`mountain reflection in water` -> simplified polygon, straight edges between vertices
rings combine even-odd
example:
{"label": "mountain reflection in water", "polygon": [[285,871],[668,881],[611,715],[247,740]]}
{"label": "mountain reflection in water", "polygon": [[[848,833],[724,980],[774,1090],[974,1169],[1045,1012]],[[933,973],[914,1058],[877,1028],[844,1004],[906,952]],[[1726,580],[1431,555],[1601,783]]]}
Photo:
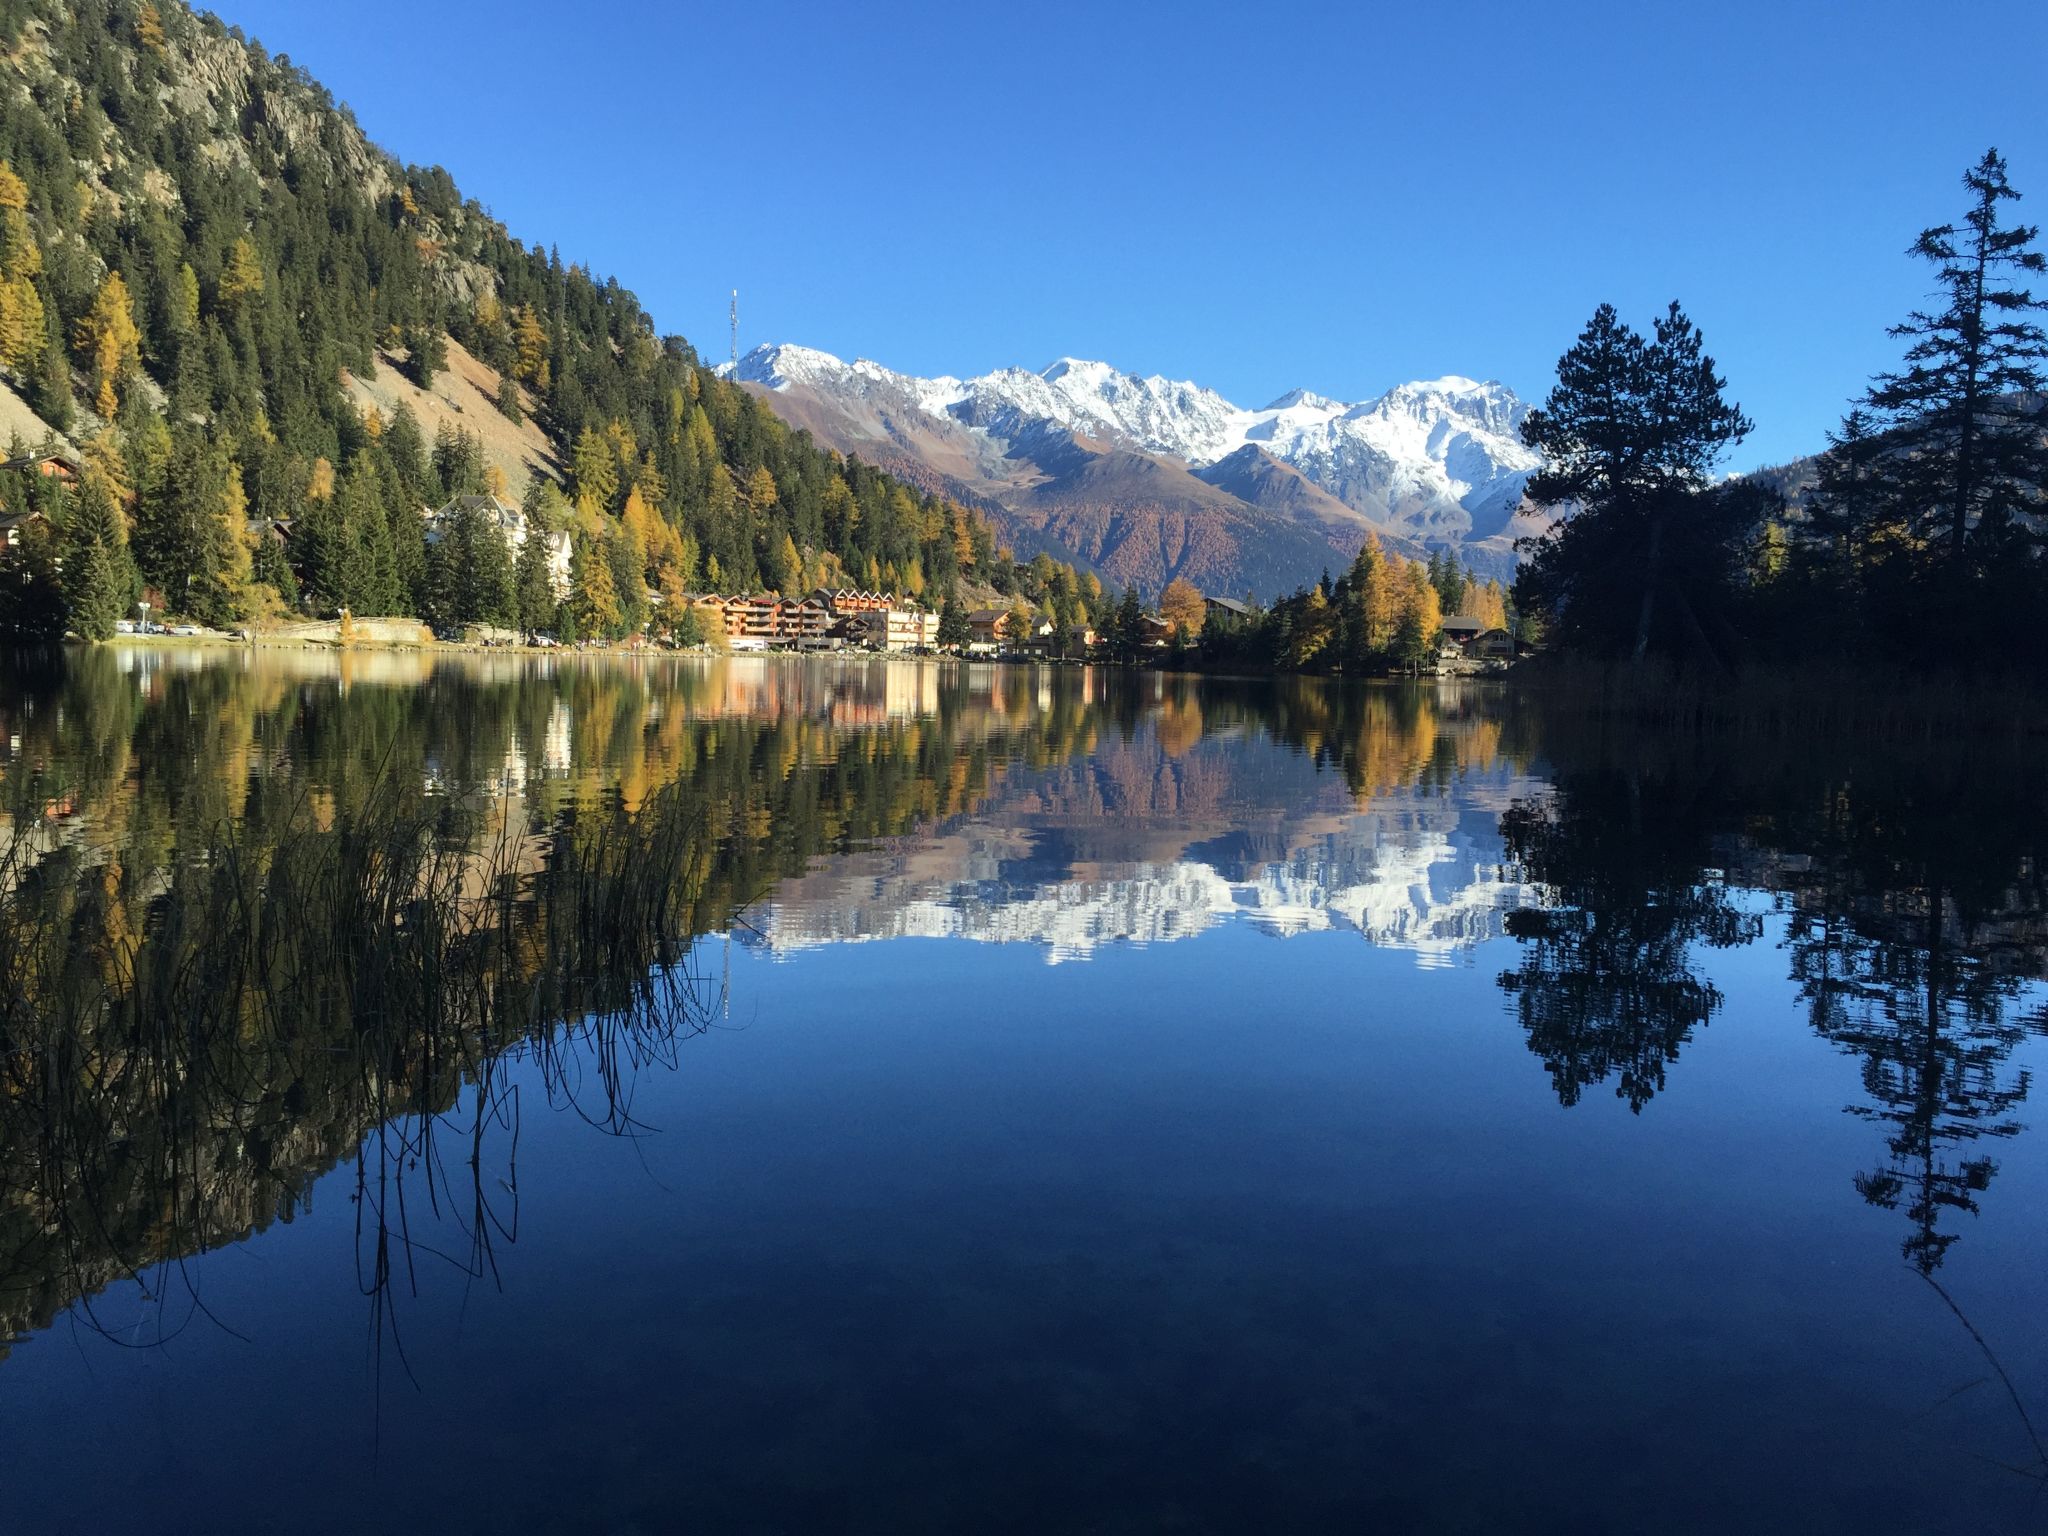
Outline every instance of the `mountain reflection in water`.
{"label": "mountain reflection in water", "polygon": [[[1840,1199],[1888,1213],[1907,1263],[1934,1278],[1999,1196],[1999,1151],[2026,1133],[2029,1041],[2048,1030],[2043,770],[2019,752],[1635,734],[1499,689],[1246,682],[878,661],[550,661],[105,650],[8,668],[0,695],[0,1341],[37,1340],[61,1318],[127,1345],[238,1323],[211,1306],[195,1260],[307,1212],[316,1185],[354,1201],[356,1262],[378,1361],[409,1360],[408,1302],[445,1275],[492,1283],[505,1244],[538,1238],[521,1220],[518,1149],[540,1101],[614,1138],[661,1131],[636,1102],[647,1073],[689,1072],[685,1039],[747,1012],[728,946],[796,964],[857,942],[950,939],[1031,946],[1050,963],[1246,930],[1260,967],[1322,963],[1304,945],[1348,941],[1496,979],[1500,1014],[1445,1018],[1443,1029],[1520,1036],[1565,1111],[1603,1093],[1650,1121],[1726,1012],[1735,978],[1767,973],[1787,1001],[1780,1021],[1851,1059],[1867,1161],[1841,1170]],[[897,947],[906,1007],[915,1009],[920,947]],[[2024,1477],[2041,1471],[2035,1446],[2003,1456]]]}

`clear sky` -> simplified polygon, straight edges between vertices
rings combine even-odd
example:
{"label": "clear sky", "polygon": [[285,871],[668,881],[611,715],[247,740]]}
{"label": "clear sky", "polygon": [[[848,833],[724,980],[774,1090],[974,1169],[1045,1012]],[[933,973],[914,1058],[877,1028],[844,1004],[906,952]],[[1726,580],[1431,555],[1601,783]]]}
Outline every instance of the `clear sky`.
{"label": "clear sky", "polygon": [[545,241],[636,291],[661,327],[723,357],[728,290],[741,289],[741,345],[791,340],[921,374],[967,374],[1071,354],[1206,384],[1251,407],[1300,385],[1345,400],[1446,372],[1502,380],[1533,399],[1595,304],[1610,299],[1642,329],[1670,298],[1683,301],[1758,427],[1733,468],[1812,450],[1871,371],[1896,359],[1885,329],[1925,295],[1928,274],[1902,254],[1920,228],[1961,214],[1960,172],[1992,144],[2007,155],[2024,216],[2048,223],[2048,3],[2010,3],[1422,4],[871,4],[632,0],[574,7],[523,0],[219,0],[224,17],[309,68],[401,159],[440,164],[523,239]]}

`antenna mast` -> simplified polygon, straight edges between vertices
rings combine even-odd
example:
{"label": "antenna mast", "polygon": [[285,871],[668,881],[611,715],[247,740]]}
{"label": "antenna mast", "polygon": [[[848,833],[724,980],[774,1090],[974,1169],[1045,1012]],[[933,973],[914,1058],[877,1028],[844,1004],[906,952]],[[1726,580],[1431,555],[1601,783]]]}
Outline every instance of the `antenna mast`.
{"label": "antenna mast", "polygon": [[731,294],[730,316],[731,334],[731,363],[736,374],[738,358],[738,293],[735,287]]}

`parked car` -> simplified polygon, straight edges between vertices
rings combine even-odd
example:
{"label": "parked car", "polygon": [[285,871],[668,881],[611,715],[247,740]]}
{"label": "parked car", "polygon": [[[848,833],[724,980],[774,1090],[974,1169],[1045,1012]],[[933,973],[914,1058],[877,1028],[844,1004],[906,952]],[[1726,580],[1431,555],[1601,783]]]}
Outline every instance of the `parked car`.
{"label": "parked car", "polygon": [[169,633],[175,636],[191,637],[200,635],[204,633],[201,627],[195,624],[187,623],[181,623],[171,627]]}

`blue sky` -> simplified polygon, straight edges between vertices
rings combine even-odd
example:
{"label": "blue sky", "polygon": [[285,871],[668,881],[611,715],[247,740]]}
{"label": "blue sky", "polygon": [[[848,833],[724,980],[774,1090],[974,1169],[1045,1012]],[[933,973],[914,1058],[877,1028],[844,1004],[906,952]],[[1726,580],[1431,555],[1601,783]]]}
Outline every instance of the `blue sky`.
{"label": "blue sky", "polygon": [[1925,295],[1928,274],[1901,254],[1919,228],[1960,214],[1960,172],[1994,143],[2008,157],[2024,216],[2048,222],[2048,4],[1617,4],[1087,5],[628,3],[571,8],[519,0],[365,0],[318,8],[296,0],[222,0],[222,15],[322,78],[380,143],[407,160],[440,163],[524,239],[546,241],[637,291],[662,328],[724,355],[728,290],[741,289],[742,345],[792,340],[918,373],[967,373],[1076,355],[1205,383],[1252,407],[1298,385],[1349,400],[1445,372],[1498,379],[1535,398],[1595,303],[1610,299],[1643,328],[1669,298],[1684,301],[1759,429],[1730,462],[1743,468],[1813,449],[1869,374],[1897,357],[1883,330]]}

